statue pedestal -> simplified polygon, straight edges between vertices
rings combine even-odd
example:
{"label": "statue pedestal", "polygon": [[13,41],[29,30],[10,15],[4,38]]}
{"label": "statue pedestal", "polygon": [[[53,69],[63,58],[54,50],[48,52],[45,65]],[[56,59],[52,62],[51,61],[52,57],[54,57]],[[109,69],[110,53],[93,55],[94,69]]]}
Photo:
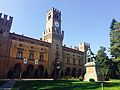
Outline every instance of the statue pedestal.
{"label": "statue pedestal", "polygon": [[86,68],[86,73],[84,77],[84,81],[89,81],[90,78],[92,78],[96,81],[103,81],[104,79],[104,78],[101,72],[101,66],[98,64],[94,62],[88,62],[84,65]]}

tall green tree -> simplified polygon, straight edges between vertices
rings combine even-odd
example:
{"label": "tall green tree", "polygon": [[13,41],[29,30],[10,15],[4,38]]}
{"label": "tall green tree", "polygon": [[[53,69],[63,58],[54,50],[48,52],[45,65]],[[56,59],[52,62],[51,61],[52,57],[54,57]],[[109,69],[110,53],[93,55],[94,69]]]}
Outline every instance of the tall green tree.
{"label": "tall green tree", "polygon": [[97,51],[96,60],[98,62],[102,64],[103,65],[107,65],[109,60],[109,59],[106,53],[106,48],[102,46],[101,46],[99,50]]}
{"label": "tall green tree", "polygon": [[101,70],[106,80],[107,78],[108,80],[109,72],[109,68],[110,70],[109,65],[109,58],[106,53],[106,48],[102,46],[101,46],[99,50],[97,51],[96,60],[97,62],[101,64]]}
{"label": "tall green tree", "polygon": [[112,77],[116,77],[116,75],[119,75],[120,78],[120,22],[117,22],[114,18],[114,21],[113,19],[110,27],[110,52],[112,57],[111,60],[112,58],[112,63],[110,65],[110,72]]}
{"label": "tall green tree", "polygon": [[[114,20],[115,23],[113,24],[111,24],[110,30],[111,28],[110,33],[110,51],[114,61],[115,59],[116,61],[120,60],[120,22],[115,22]],[[112,21],[112,22],[113,22],[113,21]]]}
{"label": "tall green tree", "polygon": [[110,29],[113,30],[114,30],[114,24],[117,22],[116,19],[113,18],[112,23],[111,21]]}

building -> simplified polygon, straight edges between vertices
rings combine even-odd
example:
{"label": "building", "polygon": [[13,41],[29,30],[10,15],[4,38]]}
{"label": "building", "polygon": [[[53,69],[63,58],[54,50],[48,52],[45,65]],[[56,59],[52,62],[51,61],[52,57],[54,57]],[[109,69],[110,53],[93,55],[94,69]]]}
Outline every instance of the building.
{"label": "building", "polygon": [[2,18],[2,14],[0,12],[0,78],[45,78],[49,78],[54,77],[55,73],[57,76],[58,77],[65,77],[70,76],[72,77],[81,76],[84,71],[84,65],[86,61],[86,52],[88,47],[90,47],[90,45],[86,43],[82,43],[77,47],[71,48],[73,47],[67,47],[65,44],[63,47],[64,31],[61,31],[61,11],[58,10],[54,8],[52,8],[47,11],[46,20],[46,29],[43,33],[43,36],[40,40],[32,38],[22,35],[20,35],[13,33],[10,32],[11,27],[12,23],[13,17],[10,16],[8,20],[7,15],[3,15],[5,16]]}

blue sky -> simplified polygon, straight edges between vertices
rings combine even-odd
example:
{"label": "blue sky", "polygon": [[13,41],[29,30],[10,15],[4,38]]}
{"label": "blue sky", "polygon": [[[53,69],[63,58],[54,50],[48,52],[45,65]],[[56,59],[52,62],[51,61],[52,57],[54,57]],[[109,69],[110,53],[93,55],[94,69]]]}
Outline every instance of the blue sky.
{"label": "blue sky", "polygon": [[12,25],[11,32],[14,32],[20,34],[24,34],[25,36],[32,37],[38,39],[43,36],[42,35],[43,31],[45,31],[46,21],[46,12],[49,8],[54,7],[62,11],[62,31],[63,29],[65,33],[64,42],[62,42],[68,46],[78,46],[80,42],[87,42],[91,44],[91,48],[95,54],[97,50],[98,50],[100,46],[104,46],[108,48],[109,46],[109,27],[111,23],[111,20],[114,18],[119,21],[120,21],[120,0],[0,0],[0,12],[14,17],[13,23]]}

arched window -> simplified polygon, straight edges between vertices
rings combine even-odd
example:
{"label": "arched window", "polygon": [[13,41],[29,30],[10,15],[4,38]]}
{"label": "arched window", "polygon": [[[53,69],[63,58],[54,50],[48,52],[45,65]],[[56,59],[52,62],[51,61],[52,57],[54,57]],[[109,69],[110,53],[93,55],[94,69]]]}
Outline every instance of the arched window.
{"label": "arched window", "polygon": [[49,21],[51,17],[51,16],[49,13],[48,18]]}

